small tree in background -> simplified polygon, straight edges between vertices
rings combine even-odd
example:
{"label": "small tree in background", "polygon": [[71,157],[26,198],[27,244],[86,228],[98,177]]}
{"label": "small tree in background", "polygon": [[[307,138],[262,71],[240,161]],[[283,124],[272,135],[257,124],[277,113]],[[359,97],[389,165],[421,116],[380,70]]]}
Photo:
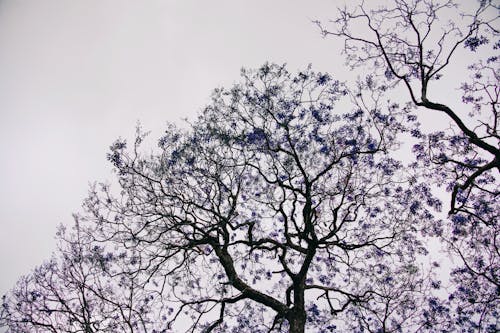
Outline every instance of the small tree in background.
{"label": "small tree in background", "polygon": [[67,232],[66,228],[61,226],[58,235],[59,245],[58,250],[50,260],[35,269],[32,273],[21,278],[11,293],[3,298],[1,321],[9,328],[8,332],[86,332],[154,332],[153,328],[160,322],[157,316],[161,314],[162,307],[155,303],[155,295],[144,288],[143,284],[138,282],[124,264],[124,252],[106,252],[102,246],[88,238],[82,231],[77,217],[72,232]]}

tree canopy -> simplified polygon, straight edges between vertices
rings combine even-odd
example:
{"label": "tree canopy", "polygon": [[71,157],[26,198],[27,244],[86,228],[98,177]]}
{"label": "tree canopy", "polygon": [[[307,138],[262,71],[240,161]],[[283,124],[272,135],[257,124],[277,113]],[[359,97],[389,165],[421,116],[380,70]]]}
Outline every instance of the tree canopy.
{"label": "tree canopy", "polygon": [[[450,295],[450,301],[455,304],[458,327],[467,326],[474,330],[498,329],[498,314],[500,290],[499,278],[500,264],[498,213],[498,173],[500,169],[498,101],[500,93],[499,82],[499,40],[498,17],[499,3],[495,1],[479,1],[468,4],[472,8],[454,1],[393,1],[385,7],[370,6],[366,3],[340,10],[339,16],[333,23],[331,28],[320,25],[324,34],[342,38],[345,43],[344,51],[351,66],[368,68],[373,79],[404,86],[413,104],[419,108],[417,113],[430,112],[444,113],[450,121],[449,127],[444,126],[438,131],[425,133],[415,130],[412,135],[422,141],[413,147],[421,168],[427,171],[425,177],[450,192],[449,219],[437,234],[463,263],[451,273],[456,289]],[[450,76],[450,71],[461,71],[469,74],[459,87],[462,93],[461,100],[450,100],[453,91],[442,95],[436,94],[438,84]],[[468,56],[472,60],[464,67],[456,67],[455,55],[465,48],[471,52]],[[361,25],[367,28],[362,35],[355,29]]]}
{"label": "tree canopy", "polygon": [[[332,74],[313,71],[311,67],[292,74],[284,65],[266,64],[256,70],[242,70],[240,83],[213,91],[212,101],[185,130],[171,124],[158,141],[157,149],[149,153],[142,147],[148,135],[140,127],[132,144],[121,139],[112,144],[108,158],[117,174],[117,189],[111,184],[94,184],[71,230],[61,226],[58,251],[53,258],[19,280],[12,292],[4,297],[0,321],[12,332],[319,332],[497,332],[500,309],[498,215],[498,71],[496,15],[498,8],[493,1],[478,1],[477,10],[468,13],[452,2],[395,0],[385,6],[371,7],[366,3],[340,10],[338,18],[328,26],[319,23],[324,34],[343,38],[348,64],[369,73],[354,83],[342,83]],[[454,66],[454,54],[462,47],[474,53],[487,48],[469,68],[473,77],[462,85],[462,101],[442,101],[432,92],[434,80],[446,80],[446,69]],[[437,131],[427,130],[422,112],[443,112],[451,123]],[[403,141],[412,142],[415,159],[399,158]],[[440,267],[438,249],[444,249],[456,266]],[[408,103],[401,103],[390,95],[401,86],[408,92]],[[433,194],[441,186],[449,192],[445,205]],[[457,20],[443,21],[444,14]]]}

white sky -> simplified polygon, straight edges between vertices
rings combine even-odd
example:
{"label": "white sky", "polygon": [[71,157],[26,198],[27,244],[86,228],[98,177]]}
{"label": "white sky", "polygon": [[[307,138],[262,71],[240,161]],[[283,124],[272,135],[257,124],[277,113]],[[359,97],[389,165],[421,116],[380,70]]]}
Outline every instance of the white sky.
{"label": "white sky", "polygon": [[[135,0],[0,0],[0,236],[0,296],[12,287],[21,274],[25,274],[48,258],[55,247],[56,226],[61,223],[72,224],[71,213],[79,211],[90,182],[112,179],[111,165],[105,160],[109,145],[119,137],[132,137],[138,120],[146,130],[152,130],[152,140],[159,137],[167,121],[181,123],[181,118],[192,117],[208,103],[211,89],[238,81],[240,67],[255,68],[267,61],[288,64],[292,71],[312,63],[314,69],[333,73],[343,80],[350,74],[340,53],[341,42],[332,38],[323,39],[312,20],[319,19],[325,21],[335,16],[335,8],[345,0]],[[432,124],[441,127],[443,123],[437,114],[432,114]],[[470,60],[467,56],[456,59],[463,64]],[[447,85],[446,96],[455,91]],[[450,74],[461,76],[465,73],[456,71]],[[435,95],[442,96],[440,88]],[[446,82],[461,82],[453,79]]]}
{"label": "white sky", "polygon": [[153,130],[152,138],[158,138],[167,121],[180,122],[182,117],[192,117],[207,103],[212,89],[238,81],[240,67],[256,67],[267,61],[289,64],[290,69],[303,68],[312,62],[315,69],[346,75],[334,39],[324,40],[311,20],[332,18],[337,1],[331,0],[256,0],[250,1],[218,0],[205,1],[185,0],[141,1],[105,0],[0,0],[0,234],[0,295],[11,288],[20,275],[26,273],[49,257],[55,246],[54,237],[58,223],[72,224],[71,213],[79,211],[90,182],[112,179],[111,168],[105,157],[110,143],[120,136],[131,137],[138,119],[147,130]]}

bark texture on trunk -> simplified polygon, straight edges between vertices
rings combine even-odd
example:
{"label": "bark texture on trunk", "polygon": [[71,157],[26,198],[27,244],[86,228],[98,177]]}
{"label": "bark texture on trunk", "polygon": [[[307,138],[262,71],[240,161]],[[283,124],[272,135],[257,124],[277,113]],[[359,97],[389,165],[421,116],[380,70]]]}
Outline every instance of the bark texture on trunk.
{"label": "bark texture on trunk", "polygon": [[288,321],[290,326],[289,333],[304,333],[305,331],[306,315],[305,311],[292,311],[288,317]]}

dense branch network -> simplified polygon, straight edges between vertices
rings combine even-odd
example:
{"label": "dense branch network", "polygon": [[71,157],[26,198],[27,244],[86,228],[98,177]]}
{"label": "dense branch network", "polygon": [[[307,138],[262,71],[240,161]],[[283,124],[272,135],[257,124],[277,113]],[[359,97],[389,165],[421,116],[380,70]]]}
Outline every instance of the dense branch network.
{"label": "dense branch network", "polygon": [[[304,332],[307,328],[333,332],[338,327],[362,326],[389,331],[401,328],[416,329],[424,324],[413,306],[423,303],[428,290],[425,274],[414,264],[418,254],[427,252],[417,235],[434,219],[421,200],[439,209],[439,201],[433,199],[426,185],[415,182],[388,153],[397,147],[397,134],[407,130],[410,109],[382,105],[375,88],[368,93],[353,93],[328,75],[308,69],[294,76],[282,66],[265,65],[257,71],[243,71],[244,82],[228,90],[216,89],[212,102],[186,132],[171,127],[159,141],[160,154],[142,155],[140,148],[145,135],[139,131],[133,147],[128,150],[124,141],[116,141],[109,156],[118,173],[121,195],[115,196],[108,185],[95,185],[85,203],[87,214],[78,218],[79,226],[99,249],[120,248],[123,252],[106,272],[110,276],[127,276],[134,285],[149,291],[148,304],[156,306],[166,314],[163,326],[157,322],[139,327],[136,320],[127,330],[134,331],[181,329],[180,322],[188,320],[190,331],[203,331]],[[88,295],[114,308],[113,297],[96,293],[94,283],[84,284],[84,290],[77,295]],[[352,111],[335,110],[335,105],[349,96],[355,107]],[[82,310],[96,312],[95,307],[83,305]],[[129,311],[137,308],[130,303]]]}
{"label": "dense branch network", "polygon": [[[357,6],[340,9],[339,15],[330,28],[318,23],[324,34],[339,37],[345,41],[344,48],[348,63],[354,68],[370,69],[370,80],[378,80],[393,88],[400,82],[405,87],[414,105],[427,110],[438,111],[445,114],[451,122],[451,126],[432,133],[422,133],[420,129],[415,129],[411,134],[421,142],[413,147],[420,167],[425,178],[445,186],[450,193],[449,221],[441,228],[437,228],[436,234],[449,244],[449,248],[463,265],[452,272],[456,290],[450,297],[451,303],[457,303],[454,318],[457,325],[481,331],[498,329],[498,322],[493,318],[498,317],[499,297],[498,290],[500,263],[498,216],[498,186],[500,166],[499,137],[498,131],[499,61],[498,51],[499,45],[498,11],[500,7],[497,1],[481,1],[466,3],[449,1],[394,0],[385,4],[362,2]],[[439,85],[450,72],[471,74],[460,87],[463,94],[461,100],[452,101],[453,91],[448,94],[436,93],[444,90]],[[457,58],[469,49],[470,65],[459,68]],[[448,97],[443,103],[435,101]]]}
{"label": "dense branch network", "polygon": [[[445,113],[449,117],[469,143],[490,157],[479,165],[465,162],[468,168],[474,171],[462,181],[458,180],[453,187],[451,199],[450,214],[457,213],[457,195],[474,187],[478,177],[493,169],[500,170],[500,159],[498,127],[498,67],[499,57],[495,54],[469,68],[475,72],[470,83],[466,83],[462,86],[465,103],[474,103],[475,111],[483,110],[477,121],[479,126],[463,117],[463,110],[456,110],[447,103],[434,102],[429,96],[432,82],[440,79],[447,68],[453,66],[453,58],[460,47],[464,46],[474,51],[482,45],[490,42],[495,43],[499,33],[497,12],[499,7],[492,1],[483,1],[477,4],[478,9],[470,14],[458,11],[456,2],[449,0],[444,2],[415,0],[411,1],[402,1],[396,0],[386,7],[372,7],[367,3],[363,2],[355,8],[341,10],[331,30],[318,23],[324,35],[332,35],[343,38],[345,42],[344,50],[351,66],[356,67],[372,64],[374,74],[379,75],[385,80],[396,80],[403,83],[416,106]],[[445,17],[453,17],[456,21],[443,22]],[[454,163],[452,158],[445,162]],[[366,31],[358,28],[366,26]]]}
{"label": "dense branch network", "polygon": [[[316,73],[310,67],[293,75],[283,66],[268,63],[255,70],[242,70],[242,82],[229,88],[215,89],[211,103],[184,131],[171,124],[151,154],[143,152],[147,135],[138,127],[134,143],[116,140],[108,156],[117,174],[117,188],[108,184],[93,184],[71,231],[61,227],[58,250],[53,258],[19,280],[14,290],[3,298],[0,324],[8,326],[9,332],[275,332],[498,332],[500,240],[498,223],[498,95],[497,20],[494,1],[481,1],[475,11],[461,11],[453,1],[395,0],[384,6],[371,7],[372,2],[341,10],[330,31],[320,25],[324,34],[343,38],[348,62],[353,68],[370,66],[370,74],[349,88],[326,73]],[[453,103],[436,102],[434,81],[442,79],[464,45],[472,51],[494,45],[493,53],[468,66],[472,76],[460,88],[463,94],[460,106],[470,109],[467,115]],[[459,264],[453,267],[448,285],[435,274],[443,271],[438,262],[428,263],[429,242],[443,241]],[[425,131],[416,120],[422,108],[441,112],[451,120],[451,126],[435,132]],[[431,194],[440,185],[449,190],[451,201],[448,217],[435,217],[442,204]],[[413,140],[416,160],[408,164],[399,157],[402,140]],[[410,93],[406,104],[397,103],[389,96],[399,84]]]}

